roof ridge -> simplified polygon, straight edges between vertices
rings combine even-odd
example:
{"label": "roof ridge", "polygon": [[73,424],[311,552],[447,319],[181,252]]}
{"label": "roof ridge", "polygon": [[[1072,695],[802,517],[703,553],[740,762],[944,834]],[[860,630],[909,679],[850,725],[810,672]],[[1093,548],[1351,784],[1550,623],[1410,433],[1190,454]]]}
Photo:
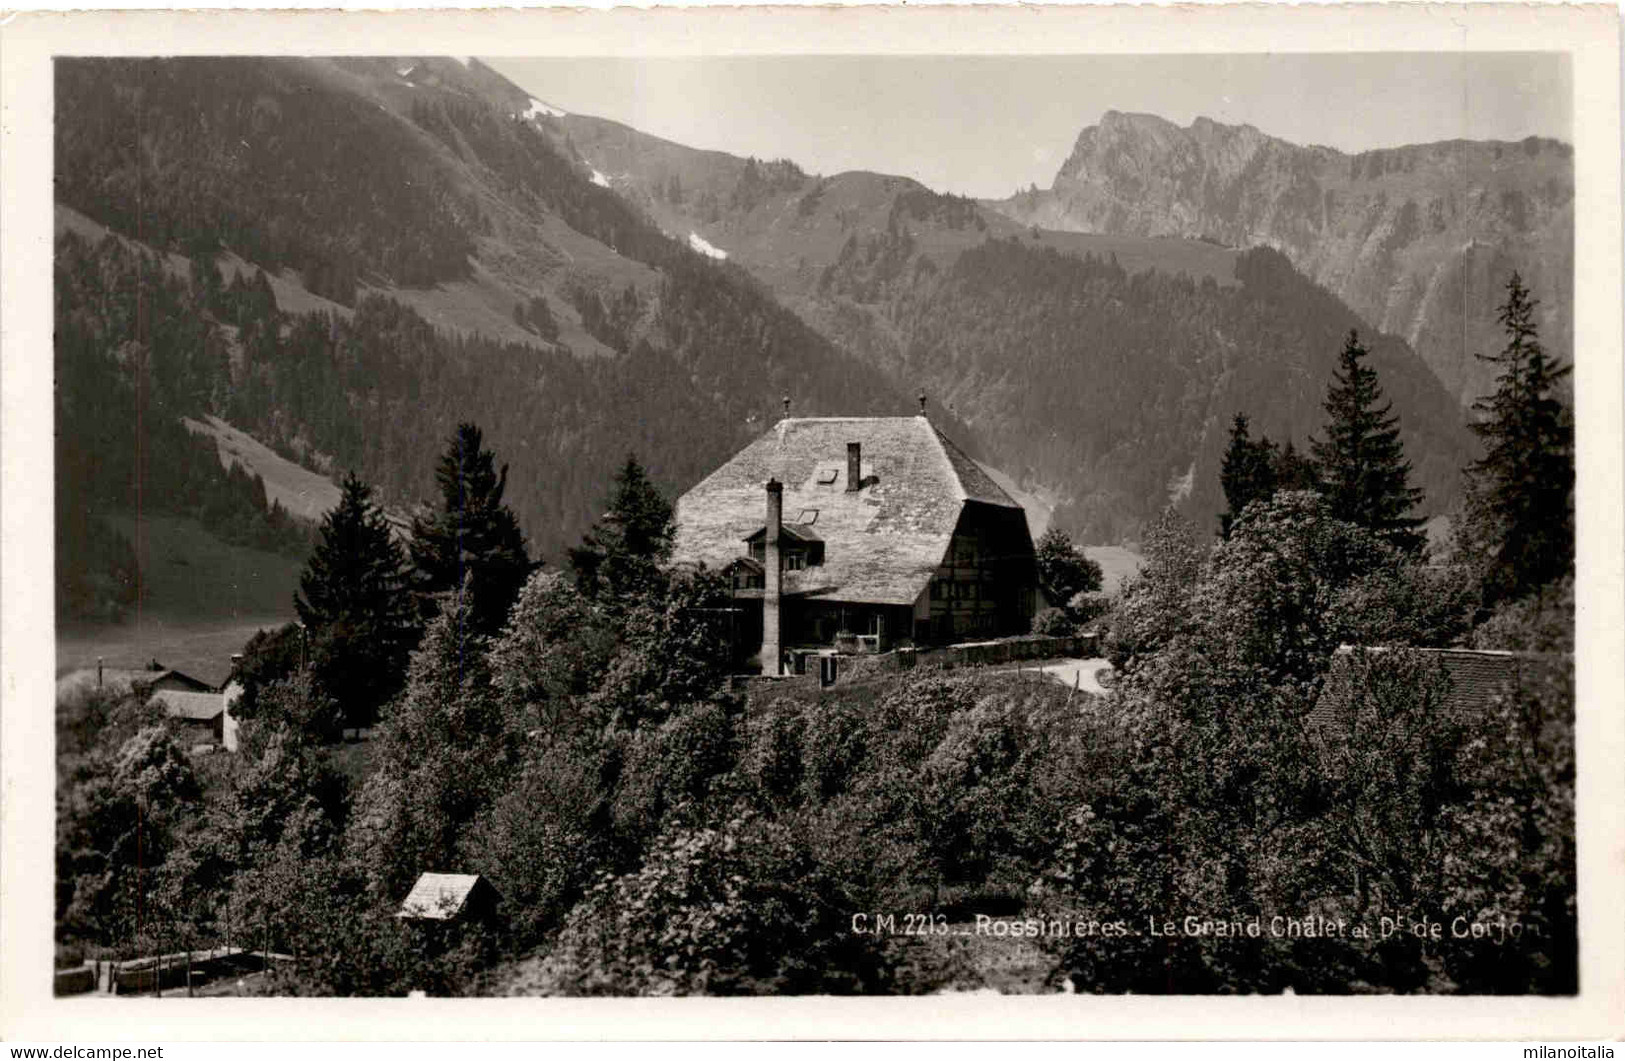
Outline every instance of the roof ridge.
{"label": "roof ridge", "polygon": [[936,448],[946,464],[949,478],[957,494],[957,500],[962,504],[969,500],[970,494],[954,462],[950,448],[956,448],[939,429],[924,416],[915,418],[921,422],[938,443]]}

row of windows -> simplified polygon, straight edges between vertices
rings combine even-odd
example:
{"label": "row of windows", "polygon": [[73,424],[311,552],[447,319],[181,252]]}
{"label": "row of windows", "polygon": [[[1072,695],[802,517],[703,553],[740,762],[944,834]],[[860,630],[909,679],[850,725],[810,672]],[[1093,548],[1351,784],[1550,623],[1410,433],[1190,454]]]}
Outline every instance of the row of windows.
{"label": "row of windows", "polygon": [[930,585],[930,599],[935,600],[972,600],[993,598],[996,594],[991,582],[983,588],[983,583],[934,579]]}
{"label": "row of windows", "polygon": [[[781,555],[783,559],[783,568],[787,570],[801,570],[806,567],[819,566],[823,559],[823,543],[814,543],[806,549],[781,547]],[[765,544],[759,542],[751,544],[750,556],[759,563],[765,562]]]}

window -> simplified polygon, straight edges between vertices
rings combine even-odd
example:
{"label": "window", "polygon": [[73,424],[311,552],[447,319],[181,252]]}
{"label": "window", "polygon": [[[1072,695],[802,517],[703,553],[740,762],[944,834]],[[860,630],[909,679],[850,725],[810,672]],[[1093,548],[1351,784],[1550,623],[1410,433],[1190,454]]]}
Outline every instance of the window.
{"label": "window", "polygon": [[804,554],[799,551],[792,551],[785,554],[785,568],[788,570],[801,570],[804,566]]}
{"label": "window", "polygon": [[809,526],[815,523],[819,512],[819,509],[802,509],[799,516],[798,521],[800,524]]}
{"label": "window", "polygon": [[817,479],[817,483],[821,485],[830,485],[834,484],[838,476],[838,469],[834,468],[826,468],[818,472]]}

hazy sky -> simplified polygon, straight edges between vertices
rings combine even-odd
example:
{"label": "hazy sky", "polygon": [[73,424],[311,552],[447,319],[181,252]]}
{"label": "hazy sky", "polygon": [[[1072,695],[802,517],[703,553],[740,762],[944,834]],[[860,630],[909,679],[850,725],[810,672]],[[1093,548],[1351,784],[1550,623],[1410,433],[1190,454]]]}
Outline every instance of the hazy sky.
{"label": "hazy sky", "polygon": [[1349,151],[1454,138],[1517,140],[1532,134],[1571,140],[1571,66],[1563,53],[1385,53],[1351,55],[1202,55],[1007,57],[784,56],[725,58],[487,59],[488,63],[533,94],[563,109],[610,118],[685,144],[766,158],[786,157],[819,174],[865,169],[911,176],[938,190],[1001,197],[1033,183],[1046,188],[1081,130],[1110,109],[1154,113],[1186,126],[1198,115],[1229,123],[1247,123],[1292,142],[1322,144]]}

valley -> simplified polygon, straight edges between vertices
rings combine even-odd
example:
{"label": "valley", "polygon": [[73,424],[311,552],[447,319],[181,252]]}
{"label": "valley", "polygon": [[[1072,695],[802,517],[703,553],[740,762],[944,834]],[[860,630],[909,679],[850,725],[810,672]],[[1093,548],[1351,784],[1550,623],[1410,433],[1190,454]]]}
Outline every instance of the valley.
{"label": "valley", "polygon": [[[152,959],[257,942],[265,969],[238,991],[303,997],[813,995],[981,993],[1557,995],[1575,992],[1573,419],[1565,401],[1569,270],[1556,246],[1573,226],[1566,144],[1449,142],[1349,156],[1235,127],[1112,112],[1082,132],[1051,186],[999,201],[947,194],[904,176],[699,150],[554,104],[474,58],[274,56],[56,60],[54,221],[55,947],[60,986],[81,990],[111,960],[134,989],[169,989]],[[1130,930],[1189,909],[1373,923],[1396,902],[1502,916],[1536,926],[1516,948],[1365,936],[1310,940]],[[1500,339],[1506,352],[1494,413],[1471,423],[1464,402],[1486,377],[1471,355]]]}

